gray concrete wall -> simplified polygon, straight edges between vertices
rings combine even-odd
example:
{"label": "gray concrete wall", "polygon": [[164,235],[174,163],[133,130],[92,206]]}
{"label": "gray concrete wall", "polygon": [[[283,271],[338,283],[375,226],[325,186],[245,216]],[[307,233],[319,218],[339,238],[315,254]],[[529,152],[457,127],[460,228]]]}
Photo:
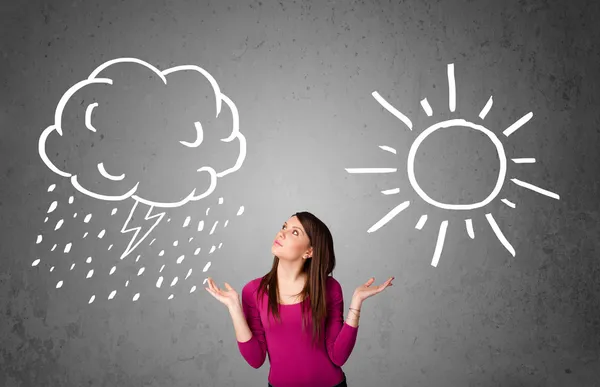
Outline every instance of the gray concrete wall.
{"label": "gray concrete wall", "polygon": [[[328,224],[334,236],[338,263],[333,275],[342,283],[347,306],[354,289],[374,275],[378,284],[393,274],[395,286],[364,302],[356,346],[344,368],[350,386],[598,386],[600,378],[599,201],[599,34],[597,2],[495,1],[210,1],[111,1],[4,2],[1,7],[0,118],[0,386],[265,386],[269,363],[255,371],[240,356],[227,310],[203,289],[203,279],[210,275],[221,285],[226,281],[239,291],[250,280],[266,273],[271,264],[270,245],[282,222],[295,211],[310,210]],[[132,233],[120,233],[134,204],[133,196],[120,201],[99,200],[76,190],[69,179],[53,172],[41,159],[37,144],[43,131],[55,123],[55,111],[64,93],[109,59],[135,57],[161,70],[180,65],[197,65],[209,72],[238,109],[241,130],[247,142],[247,153],[240,170],[219,178],[211,195],[175,208],[162,208],[166,215],[133,252],[121,259]],[[235,116],[228,107],[216,118],[214,89],[203,77],[172,75],[166,87],[150,69],[132,64],[105,70],[113,85],[92,84],[76,92],[65,106],[61,137],[54,130],[46,143],[48,157],[60,170],[78,176],[81,185],[110,197],[119,196],[140,181],[139,193],[148,200],[176,200],[196,187],[199,194],[211,185],[210,174],[195,169],[208,165],[221,172],[235,163],[241,143],[218,141],[230,134]],[[407,173],[409,148],[425,129],[441,121],[461,118],[485,127],[501,142],[507,161],[506,178],[497,197],[481,209],[445,211],[426,202],[414,190]],[[483,132],[453,125],[426,137],[415,156],[415,175],[422,189],[439,202],[465,204],[482,201],[496,185],[501,156]],[[412,131],[374,99],[374,91],[412,120]],[[193,121],[202,121],[205,137],[201,148],[184,148],[179,140],[194,141]],[[397,167],[397,173],[351,175],[344,168]],[[367,230],[405,200],[411,205],[373,233]],[[441,222],[449,221],[438,265],[431,266]],[[457,109],[450,111],[448,65],[454,64]],[[513,177],[560,195],[558,200],[515,184]],[[94,112],[95,134],[84,126],[86,110],[93,101],[100,103]],[[485,216],[491,214],[516,256],[503,246]],[[532,119],[508,137],[502,132],[531,111]],[[127,174],[122,181],[109,182],[98,173],[100,161],[112,175]],[[140,225],[149,207],[140,203],[128,226]],[[484,120],[478,116],[491,95],[494,103]],[[419,102],[426,97],[434,113],[429,118]],[[516,164],[512,158],[535,158],[535,164]],[[466,232],[465,219],[472,219],[474,240]],[[423,214],[429,215],[421,231],[414,227]],[[396,154],[379,149],[380,144],[395,148]],[[386,196],[380,192],[396,188],[400,193]]]}

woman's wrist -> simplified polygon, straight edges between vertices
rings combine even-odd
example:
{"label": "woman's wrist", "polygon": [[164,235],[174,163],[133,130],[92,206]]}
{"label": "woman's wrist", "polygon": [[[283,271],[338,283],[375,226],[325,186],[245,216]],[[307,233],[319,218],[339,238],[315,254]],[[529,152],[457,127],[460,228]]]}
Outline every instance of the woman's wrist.
{"label": "woman's wrist", "polygon": [[360,311],[362,304],[362,300],[355,295],[354,295],[351,300],[350,306],[349,307],[353,309]]}
{"label": "woman's wrist", "polygon": [[227,307],[230,312],[236,312],[241,311],[243,310],[241,302],[238,302],[233,304]]}
{"label": "woman's wrist", "polygon": [[360,310],[362,305],[362,301],[355,295],[353,295],[348,311],[348,314],[346,320],[347,324],[353,327],[358,327],[358,322],[360,318]]}
{"label": "woman's wrist", "polygon": [[346,319],[346,324],[353,327],[358,327],[358,322],[360,318],[360,312],[351,307],[350,309],[349,307],[348,313]]}

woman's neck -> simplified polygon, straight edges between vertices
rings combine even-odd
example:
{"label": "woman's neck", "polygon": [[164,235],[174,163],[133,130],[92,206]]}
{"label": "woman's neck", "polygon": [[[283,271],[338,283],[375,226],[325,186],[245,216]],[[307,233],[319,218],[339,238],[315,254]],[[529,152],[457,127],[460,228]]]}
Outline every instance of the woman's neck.
{"label": "woman's neck", "polygon": [[288,285],[292,285],[305,282],[307,278],[307,274],[302,271],[302,266],[292,264],[288,265],[280,261],[277,270],[277,277],[279,282]]}

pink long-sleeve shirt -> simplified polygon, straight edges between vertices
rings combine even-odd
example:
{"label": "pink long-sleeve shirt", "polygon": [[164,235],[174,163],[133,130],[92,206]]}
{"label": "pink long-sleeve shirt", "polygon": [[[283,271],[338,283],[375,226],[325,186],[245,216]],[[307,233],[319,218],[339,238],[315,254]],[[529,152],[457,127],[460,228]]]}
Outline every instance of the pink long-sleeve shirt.
{"label": "pink long-sleeve shirt", "polygon": [[[246,361],[254,368],[261,367],[268,353],[270,365],[268,382],[275,387],[333,387],[345,378],[341,366],[348,360],[356,341],[358,327],[352,327],[344,321],[343,313],[344,309],[342,288],[337,280],[330,276],[326,280],[326,294],[327,316],[324,322],[324,336],[316,347],[311,347],[312,322],[307,325],[302,332],[301,303],[285,305],[279,304],[281,322],[276,321],[271,313],[269,314],[270,326],[267,322],[267,295],[262,295],[260,302],[256,303],[256,294],[261,278],[256,278],[245,285],[242,291],[242,303],[244,315],[253,334],[250,340],[245,342],[237,342],[240,352]],[[308,321],[313,322],[308,296],[303,302],[307,302]]]}

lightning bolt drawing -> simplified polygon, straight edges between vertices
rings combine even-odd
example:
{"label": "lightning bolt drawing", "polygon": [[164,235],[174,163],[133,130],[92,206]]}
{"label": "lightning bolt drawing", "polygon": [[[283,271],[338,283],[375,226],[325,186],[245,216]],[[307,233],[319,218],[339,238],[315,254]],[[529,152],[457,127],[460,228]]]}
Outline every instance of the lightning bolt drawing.
{"label": "lightning bolt drawing", "polygon": [[144,217],[144,221],[148,221],[156,219],[149,229],[136,241],[144,225],[128,228],[127,227],[137,207],[139,202],[136,200],[130,212],[128,217],[123,226],[121,230],[121,233],[135,232],[132,237],[127,247],[123,253],[120,258],[122,260],[134,250],[151,232],[160,222],[164,216],[165,212],[160,213],[151,215],[151,214],[155,206],[150,206],[148,211]]}

